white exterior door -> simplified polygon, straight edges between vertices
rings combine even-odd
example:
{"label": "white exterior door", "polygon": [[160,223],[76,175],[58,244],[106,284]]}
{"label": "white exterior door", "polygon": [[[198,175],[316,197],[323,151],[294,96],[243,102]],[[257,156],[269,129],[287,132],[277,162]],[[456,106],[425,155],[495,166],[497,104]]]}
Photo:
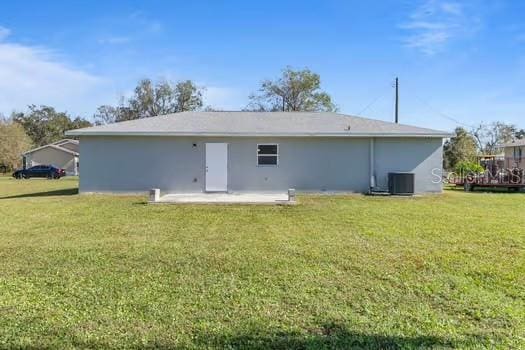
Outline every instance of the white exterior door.
{"label": "white exterior door", "polygon": [[206,151],[206,178],[206,191],[216,192],[223,191],[227,191],[227,179],[228,143],[206,143],[205,153]]}

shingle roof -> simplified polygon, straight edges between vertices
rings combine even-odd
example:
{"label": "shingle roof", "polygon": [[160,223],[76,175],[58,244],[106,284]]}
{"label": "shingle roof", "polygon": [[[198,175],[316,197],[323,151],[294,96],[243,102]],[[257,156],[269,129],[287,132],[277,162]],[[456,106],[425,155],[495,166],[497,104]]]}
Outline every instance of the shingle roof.
{"label": "shingle roof", "polygon": [[79,153],[68,149],[63,147],[58,146],[54,144],[47,144],[25,152],[22,154],[25,155],[33,153],[42,149],[48,148],[52,148],[56,150],[71,154],[72,155],[77,156],[80,154]]}
{"label": "shingle roof", "polygon": [[370,136],[399,136],[422,137],[450,137],[452,134],[442,131],[422,128],[330,112],[184,112],[110,124],[68,131],[66,135],[73,136],[100,135],[135,135],[162,136],[166,135],[191,136],[317,136],[345,136],[349,137]]}

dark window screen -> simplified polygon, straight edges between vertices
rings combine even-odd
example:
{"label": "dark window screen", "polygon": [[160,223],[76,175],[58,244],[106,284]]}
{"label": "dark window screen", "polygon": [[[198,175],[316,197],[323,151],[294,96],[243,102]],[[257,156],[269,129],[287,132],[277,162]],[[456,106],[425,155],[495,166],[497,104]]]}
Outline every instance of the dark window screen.
{"label": "dark window screen", "polygon": [[277,155],[277,145],[259,145],[258,148],[258,154],[264,155],[273,154]]}
{"label": "dark window screen", "polygon": [[277,157],[275,156],[258,156],[258,164],[261,165],[277,165]]}

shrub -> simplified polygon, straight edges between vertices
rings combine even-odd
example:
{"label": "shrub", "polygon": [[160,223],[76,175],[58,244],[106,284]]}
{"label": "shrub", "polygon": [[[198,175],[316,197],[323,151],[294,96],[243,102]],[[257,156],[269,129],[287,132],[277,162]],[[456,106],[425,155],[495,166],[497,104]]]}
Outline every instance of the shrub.
{"label": "shrub", "polygon": [[464,161],[462,161],[457,164],[455,168],[455,173],[465,175],[470,174],[480,174],[484,172],[484,168],[480,165],[476,163]]}

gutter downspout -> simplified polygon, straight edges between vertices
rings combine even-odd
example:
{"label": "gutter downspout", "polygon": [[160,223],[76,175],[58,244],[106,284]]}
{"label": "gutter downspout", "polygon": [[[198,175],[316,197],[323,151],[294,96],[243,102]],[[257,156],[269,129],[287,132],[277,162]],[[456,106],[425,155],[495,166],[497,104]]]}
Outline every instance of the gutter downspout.
{"label": "gutter downspout", "polygon": [[370,191],[371,193],[376,186],[375,171],[375,166],[374,168],[375,162],[375,157],[374,153],[375,143],[375,138],[371,137],[373,138],[370,138],[369,147],[369,163],[370,187]]}

